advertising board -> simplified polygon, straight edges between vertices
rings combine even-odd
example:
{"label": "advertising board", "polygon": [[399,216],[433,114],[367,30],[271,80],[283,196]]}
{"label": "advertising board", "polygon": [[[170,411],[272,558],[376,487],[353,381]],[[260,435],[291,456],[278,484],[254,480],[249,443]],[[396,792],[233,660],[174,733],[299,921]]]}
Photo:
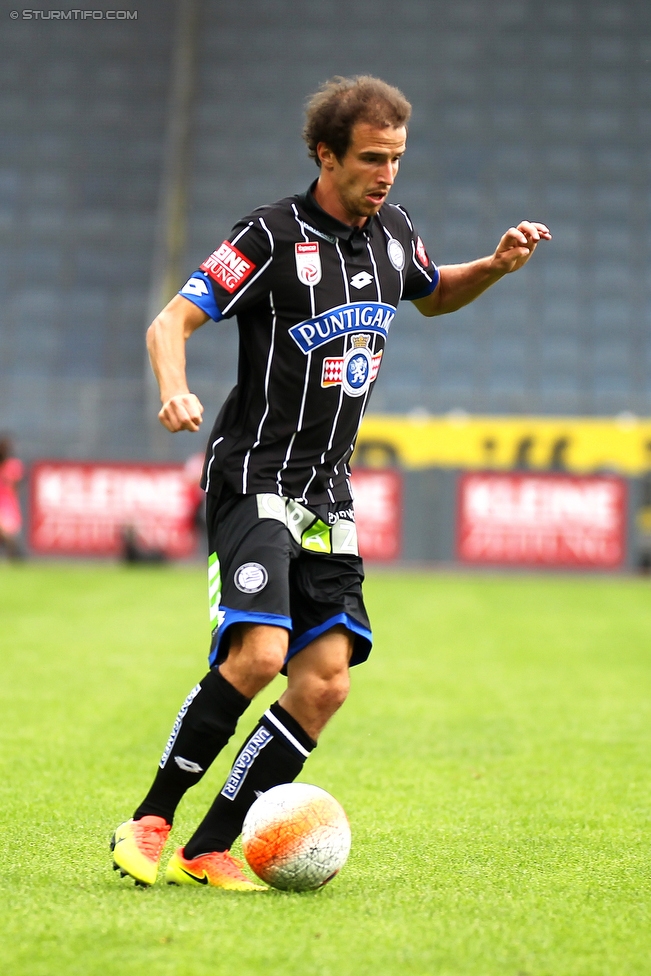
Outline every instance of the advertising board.
{"label": "advertising board", "polygon": [[615,569],[623,564],[626,548],[626,484],[623,479],[613,476],[586,476],[516,473],[478,472],[461,475],[458,486],[457,539],[457,556],[464,563]]}
{"label": "advertising board", "polygon": [[[197,473],[181,465],[97,462],[42,461],[32,466],[30,492],[30,547],[34,553],[48,555],[119,556],[124,550],[125,534],[133,534],[142,548],[161,552],[172,559],[192,555],[196,545],[196,535],[193,525],[197,502]],[[358,470],[352,476],[360,553],[370,560],[389,561],[400,556],[402,487],[401,476],[396,470]]]}
{"label": "advertising board", "polygon": [[140,546],[176,558],[191,555],[196,543],[193,521],[196,504],[196,488],[181,465],[95,462],[40,461],[32,467],[30,489],[30,547],[35,553],[45,554],[110,556],[120,554],[123,548],[125,533],[134,533]]}
{"label": "advertising board", "polygon": [[402,478],[400,472],[394,469],[365,469],[355,468],[352,473],[352,479],[358,540],[360,553],[365,559],[375,561],[393,561],[401,556],[402,517]]}

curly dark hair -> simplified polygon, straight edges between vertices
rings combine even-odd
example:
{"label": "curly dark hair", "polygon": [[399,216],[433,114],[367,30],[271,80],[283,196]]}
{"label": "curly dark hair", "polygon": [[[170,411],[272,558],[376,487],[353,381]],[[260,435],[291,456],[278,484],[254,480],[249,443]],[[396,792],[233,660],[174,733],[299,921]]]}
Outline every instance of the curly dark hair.
{"label": "curly dark hair", "polygon": [[362,75],[349,78],[336,76],[323,84],[319,90],[308,99],[306,107],[306,120],[303,132],[303,137],[308,147],[309,156],[320,166],[316,146],[322,141],[330,148],[341,163],[350,145],[353,126],[360,121],[379,128],[406,126],[411,114],[411,105],[400,90],[372,76]]}

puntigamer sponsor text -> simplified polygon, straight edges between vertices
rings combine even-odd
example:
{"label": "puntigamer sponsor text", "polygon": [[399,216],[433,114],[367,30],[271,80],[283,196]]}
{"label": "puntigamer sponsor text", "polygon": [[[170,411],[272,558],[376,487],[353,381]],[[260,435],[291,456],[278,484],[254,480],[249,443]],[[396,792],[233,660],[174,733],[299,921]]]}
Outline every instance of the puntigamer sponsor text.
{"label": "puntigamer sponsor text", "polygon": [[344,333],[360,330],[377,332],[386,337],[396,312],[395,306],[377,302],[358,302],[336,307],[318,316],[297,324],[289,329],[289,333],[302,350],[304,354]]}

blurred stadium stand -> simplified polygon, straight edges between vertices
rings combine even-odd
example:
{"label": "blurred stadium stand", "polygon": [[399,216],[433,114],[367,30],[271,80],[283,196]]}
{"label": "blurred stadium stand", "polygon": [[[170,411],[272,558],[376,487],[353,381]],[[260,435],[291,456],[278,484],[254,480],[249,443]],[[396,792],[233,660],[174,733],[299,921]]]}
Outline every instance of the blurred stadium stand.
{"label": "blurred stadium stand", "polygon": [[[171,0],[145,4],[154,15],[129,22],[81,21],[66,22],[10,21],[9,11],[18,5],[2,2],[0,42],[0,267],[0,428],[11,431],[23,456],[138,457],[147,451],[143,422],[143,332],[155,214],[161,167],[173,25]],[[92,4],[97,9],[115,8],[116,4]]]}
{"label": "blurred stadium stand", "polygon": [[[449,319],[424,320],[406,303],[396,320],[371,409],[384,412],[464,410],[485,413],[651,414],[651,154],[651,6],[647,0],[365,0],[252,0],[240,4],[200,0],[198,71],[185,269],[189,274],[223,238],[235,219],[262,203],[300,190],[317,175],[300,138],[304,98],[331,74],[374,73],[401,87],[415,106],[408,150],[393,198],[409,208],[434,259],[444,264],[490,253],[504,229],[523,218],[539,218],[551,226],[555,241],[540,249],[531,265]],[[172,0],[136,0],[138,22],[25,23],[8,21],[9,4],[2,0],[0,215],[2,238],[0,286],[0,427],[12,429],[24,456],[145,457],[153,451],[145,415],[143,342],[174,39]],[[191,384],[213,414],[235,379],[236,328],[232,323],[206,326],[188,345]],[[164,439],[167,457],[184,457],[198,444],[190,435]]]}

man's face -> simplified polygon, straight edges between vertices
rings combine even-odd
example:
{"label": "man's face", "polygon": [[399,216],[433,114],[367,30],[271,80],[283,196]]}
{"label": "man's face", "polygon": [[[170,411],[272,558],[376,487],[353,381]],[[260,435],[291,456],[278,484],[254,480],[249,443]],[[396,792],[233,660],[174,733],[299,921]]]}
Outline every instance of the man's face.
{"label": "man's face", "polygon": [[406,127],[375,128],[361,121],[353,127],[350,147],[341,162],[326,148],[321,158],[323,166],[328,168],[339,201],[351,224],[360,224],[360,218],[373,217],[383,204],[397,175],[400,160],[406,149]]}

